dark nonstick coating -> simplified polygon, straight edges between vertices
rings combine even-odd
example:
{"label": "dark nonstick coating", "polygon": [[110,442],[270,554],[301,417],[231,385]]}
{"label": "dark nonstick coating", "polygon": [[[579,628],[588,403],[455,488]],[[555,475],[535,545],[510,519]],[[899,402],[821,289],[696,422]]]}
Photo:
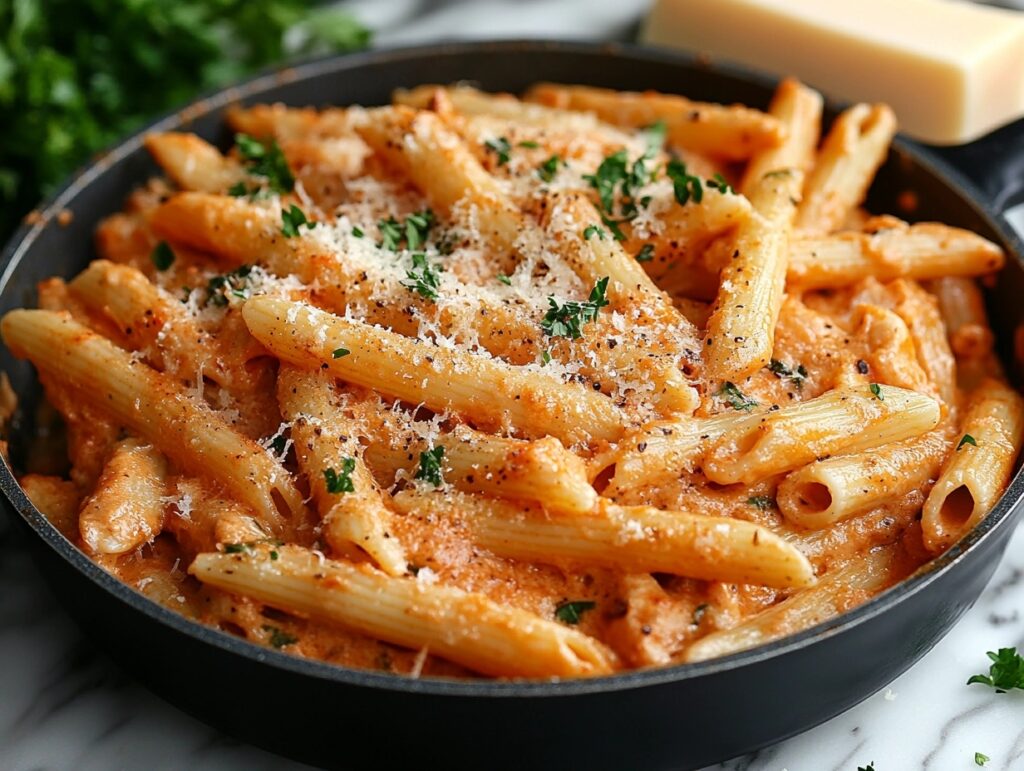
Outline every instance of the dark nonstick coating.
{"label": "dark nonstick coating", "polygon": [[[1020,474],[987,520],[959,544],[905,582],[842,617],[776,643],[716,661],[564,683],[418,680],[300,660],[191,622],[155,604],[106,574],[62,537],[32,508],[5,465],[0,483],[15,520],[23,524],[42,571],[68,612],[122,666],[172,703],[231,734],[291,757],[330,767],[672,769],[691,768],[741,754],[821,723],[884,686],[928,651],[976,599],[1002,555],[1017,518],[1024,487]],[[744,73],[699,64],[685,57],[615,45],[510,42],[447,45],[355,55],[310,63],[218,93],[154,125],[159,130],[186,128],[224,145],[229,139],[220,115],[232,101],[304,104],[387,103],[392,88],[429,82],[474,81],[486,89],[519,91],[538,79],[683,93],[697,99],[766,105],[773,85]],[[72,181],[43,211],[43,223],[20,229],[6,251],[0,281],[0,312],[35,304],[35,282],[50,275],[72,276],[93,257],[91,232],[100,217],[118,210],[130,188],[157,171],[135,136],[118,146]],[[896,212],[900,193],[913,189],[921,203],[915,217],[969,227],[1001,243],[1014,256],[988,299],[999,338],[1010,342],[1024,315],[1022,245],[964,176],[910,142],[899,139],[875,186],[869,204],[873,210]],[[38,390],[30,367],[2,350],[0,367],[10,373],[16,391],[29,405]],[[51,219],[66,207],[74,219],[64,228]]]}

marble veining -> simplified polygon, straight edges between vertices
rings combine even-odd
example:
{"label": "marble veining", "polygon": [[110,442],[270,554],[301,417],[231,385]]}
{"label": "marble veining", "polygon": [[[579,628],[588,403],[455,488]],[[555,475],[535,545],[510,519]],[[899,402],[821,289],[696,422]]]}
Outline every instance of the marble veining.
{"label": "marble veining", "polygon": [[[187,716],[138,685],[85,639],[57,605],[25,553],[22,539],[0,513],[0,753],[0,771],[147,769],[153,771],[188,768],[197,771],[297,771],[310,768],[240,743]],[[873,761],[876,771],[972,769],[976,750],[992,758],[985,769],[1024,770],[1024,691],[1001,695],[986,687],[964,685],[971,674],[988,670],[985,651],[1013,645],[1024,651],[1024,528],[1016,534],[994,578],[977,603],[952,632],[907,673],[848,712],[808,732],[748,756],[711,767],[725,771],[852,771]],[[626,39],[650,0],[495,0],[431,3],[408,0],[360,0],[344,3],[376,30],[379,45],[424,42],[440,38],[539,37]]]}

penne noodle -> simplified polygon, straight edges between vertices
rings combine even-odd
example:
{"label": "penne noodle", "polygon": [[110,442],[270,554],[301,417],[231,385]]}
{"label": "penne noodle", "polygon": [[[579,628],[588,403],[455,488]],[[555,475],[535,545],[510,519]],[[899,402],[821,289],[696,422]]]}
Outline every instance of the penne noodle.
{"label": "penne noodle", "polygon": [[279,559],[271,560],[269,547],[257,547],[236,554],[210,553],[197,555],[188,572],[203,582],[237,594],[252,597],[280,609],[334,623],[412,649],[424,648],[478,672],[495,676],[547,678],[609,674],[615,663],[613,654],[599,642],[566,626],[455,588],[422,583],[412,579],[390,577],[372,568],[319,558],[312,552],[295,546],[274,547]]}
{"label": "penne noodle", "polygon": [[740,160],[748,158],[759,150],[777,145],[783,138],[784,132],[778,121],[762,112],[738,105],[728,106],[691,101],[679,96],[647,92],[643,93],[627,92],[584,86],[570,86],[542,83],[529,88],[524,98],[529,101],[560,109],[594,113],[599,119],[615,125],[642,128],[663,120],[667,124],[668,143],[693,151],[730,160]]}
{"label": "penne noodle", "polygon": [[301,495],[293,486],[289,474],[253,441],[235,431],[209,409],[159,373],[133,359],[132,355],[63,315],[49,311],[15,310],[4,315],[0,328],[5,343],[16,357],[30,359],[42,374],[74,389],[76,394],[161,450],[170,460],[193,473],[209,475],[254,509],[263,524],[278,534],[298,525],[306,512]]}
{"label": "penne noodle", "polygon": [[159,132],[147,134],[144,139],[145,147],[171,180],[181,189],[211,193],[222,193],[244,178],[245,174],[238,162],[225,156],[214,146],[192,133]]}
{"label": "penne noodle", "polygon": [[[252,334],[280,358],[305,368],[324,368],[337,378],[439,411],[452,410],[492,429],[508,425],[536,438],[549,433],[565,442],[617,439],[623,430],[623,416],[606,396],[580,387],[567,386],[549,377],[519,370],[494,359],[430,345],[372,326],[328,314],[306,304],[261,297],[247,301],[243,314]],[[332,352],[342,347],[350,353],[336,359]]]}
{"label": "penne noodle", "polygon": [[785,169],[795,169],[807,175],[813,167],[815,151],[819,139],[823,100],[821,94],[788,77],[778,85],[768,112],[778,120],[785,132],[784,140],[776,146],[764,149],[753,156],[747,166],[740,188],[744,195],[751,195],[766,174]]}
{"label": "penne noodle", "polygon": [[70,540],[74,540],[78,534],[78,514],[82,497],[78,487],[74,482],[62,479],[58,476],[29,473],[18,478],[18,482],[31,502],[60,533]]}
{"label": "penne noodle", "polygon": [[921,394],[896,387],[871,384],[871,388],[862,386],[834,390],[817,397],[774,412],[761,413],[756,424],[743,423],[725,433],[708,447],[703,458],[703,469],[708,478],[720,484],[750,483],[794,469],[825,456],[859,452],[920,435],[934,428],[939,421],[940,409],[936,401]]}
{"label": "penne noodle", "polygon": [[937,481],[925,501],[921,523],[926,547],[934,553],[949,547],[966,532],[981,522],[995,504],[1008,483],[1024,438],[1024,399],[1013,389],[993,378],[981,382],[971,395],[961,423],[961,435],[955,450],[948,456]]}
{"label": "penne noodle", "polygon": [[602,501],[592,512],[571,516],[552,516],[542,509],[462,495],[403,492],[396,495],[395,504],[407,517],[415,514],[464,518],[474,538],[485,547],[504,557],[541,562],[595,564],[637,573],[660,572],[707,580],[719,580],[788,588],[809,586],[815,582],[812,566],[800,552],[767,529],[741,520],[681,512],[669,512],[643,506],[622,507]]}
{"label": "penne noodle", "polygon": [[828,233],[838,229],[847,219],[850,213],[863,202],[874,174],[885,159],[892,139],[896,131],[896,117],[887,105],[857,104],[843,112],[835,121],[820,150],[813,169],[808,176],[803,199],[797,211],[795,226],[798,230],[820,233]]}

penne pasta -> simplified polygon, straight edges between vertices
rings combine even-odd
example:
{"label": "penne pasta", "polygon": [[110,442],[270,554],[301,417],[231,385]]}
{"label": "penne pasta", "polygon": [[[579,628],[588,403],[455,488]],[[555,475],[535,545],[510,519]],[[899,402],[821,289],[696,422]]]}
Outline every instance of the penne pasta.
{"label": "penne pasta", "polygon": [[766,174],[785,169],[796,169],[805,175],[811,172],[819,137],[823,100],[819,93],[805,86],[794,79],[789,78],[782,81],[777,88],[768,112],[778,120],[785,133],[783,139],[777,146],[763,149],[752,157],[745,172],[740,188],[745,195],[751,195]]}

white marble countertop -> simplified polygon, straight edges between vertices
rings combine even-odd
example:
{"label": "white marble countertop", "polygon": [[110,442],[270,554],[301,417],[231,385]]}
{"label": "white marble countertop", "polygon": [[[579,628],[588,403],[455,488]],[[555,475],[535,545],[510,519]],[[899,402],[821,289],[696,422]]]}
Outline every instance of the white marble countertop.
{"label": "white marble countertop", "polygon": [[[0,514],[0,761],[2,771],[161,769],[294,771],[309,768],[239,743],[182,713],[138,685],[84,639],[49,594],[4,515]],[[1015,646],[1024,651],[1024,529],[1017,533],[997,573],[977,604],[942,642],[901,678],[848,712],[804,734],[761,751],[714,767],[731,771],[852,771],[873,761],[876,771],[972,769],[976,750],[990,757],[987,769],[1024,769],[1024,692],[999,695],[987,687],[964,685],[969,675],[987,670],[986,650]],[[423,42],[444,37],[538,37],[626,39],[648,4],[648,0],[494,0],[432,4],[412,0],[360,0],[344,3],[375,29],[380,45]]]}

